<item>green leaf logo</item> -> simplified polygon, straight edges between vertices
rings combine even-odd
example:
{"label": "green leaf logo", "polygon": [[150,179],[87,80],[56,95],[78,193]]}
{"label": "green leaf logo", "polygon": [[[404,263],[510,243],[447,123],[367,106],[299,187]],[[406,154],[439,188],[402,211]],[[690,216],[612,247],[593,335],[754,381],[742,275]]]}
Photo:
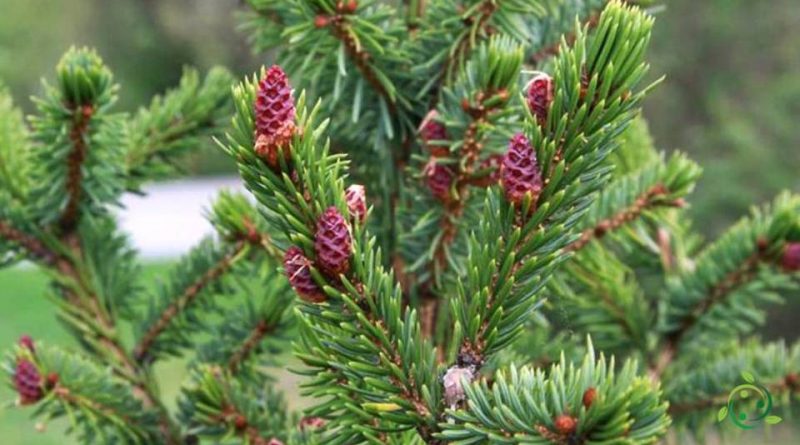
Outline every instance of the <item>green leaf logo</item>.
{"label": "green leaf logo", "polygon": [[742,371],[741,375],[744,380],[748,383],[755,383],[755,379],[753,375],[753,374],[747,371]]}
{"label": "green leaf logo", "polygon": [[717,416],[718,422],[722,422],[727,417],[728,413],[728,409],[727,405],[722,407],[719,411]]}
{"label": "green leaf logo", "polygon": [[782,421],[782,418],[778,416],[772,415],[766,417],[765,421],[766,423],[771,425],[779,423]]}

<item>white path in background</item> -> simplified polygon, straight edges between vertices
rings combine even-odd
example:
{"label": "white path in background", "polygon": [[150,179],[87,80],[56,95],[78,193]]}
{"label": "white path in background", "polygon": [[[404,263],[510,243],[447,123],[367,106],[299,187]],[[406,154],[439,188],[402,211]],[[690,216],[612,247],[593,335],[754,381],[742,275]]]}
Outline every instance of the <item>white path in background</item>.
{"label": "white path in background", "polygon": [[154,184],[145,187],[146,196],[125,195],[122,200],[124,207],[118,212],[122,230],[130,236],[133,244],[144,258],[170,258],[182,255],[206,235],[211,234],[213,230],[204,215],[219,190],[223,189],[244,190],[240,180],[234,177],[185,180]]}

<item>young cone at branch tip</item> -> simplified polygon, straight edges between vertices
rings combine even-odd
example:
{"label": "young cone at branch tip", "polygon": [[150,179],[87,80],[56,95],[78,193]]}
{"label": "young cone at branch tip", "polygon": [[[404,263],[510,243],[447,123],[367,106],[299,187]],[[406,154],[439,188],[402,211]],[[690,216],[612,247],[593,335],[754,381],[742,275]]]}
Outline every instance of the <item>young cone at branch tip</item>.
{"label": "young cone at branch tip", "polygon": [[346,201],[351,219],[360,223],[363,223],[366,217],[367,211],[365,192],[365,187],[359,184],[355,184],[348,187],[345,192]]}
{"label": "young cone at branch tip", "polygon": [[582,397],[582,403],[585,408],[588,409],[591,407],[596,397],[597,392],[594,387],[589,387],[584,393]]}
{"label": "young cone at branch tip", "polygon": [[311,261],[307,258],[299,247],[293,246],[286,250],[284,257],[284,269],[289,282],[300,298],[311,303],[318,303],[325,300],[325,296],[314,281],[310,271]]}
{"label": "young cone at branch tip", "polygon": [[453,181],[453,174],[449,168],[432,159],[426,166],[424,171],[427,181],[427,185],[433,195],[434,196],[442,201],[448,201],[450,197],[450,188]]}
{"label": "young cone at branch tip", "polygon": [[329,207],[320,217],[317,223],[317,230],[315,236],[315,250],[317,258],[316,265],[324,272],[330,276],[335,277],[348,271],[350,264],[350,257],[352,253],[352,242],[349,225],[343,216],[336,207]]}
{"label": "young cone at branch tip", "polygon": [[18,343],[19,345],[28,350],[32,353],[35,353],[35,347],[34,342],[31,336],[27,335],[22,335],[19,340]]}
{"label": "young cone at branch tip", "polygon": [[508,150],[502,161],[502,167],[501,180],[507,200],[517,205],[521,203],[527,195],[531,195],[534,203],[542,189],[543,184],[535,152],[529,141],[523,134],[519,133],[510,139]]}
{"label": "young cone at branch tip", "polygon": [[574,433],[576,429],[577,424],[577,420],[573,417],[566,414],[563,414],[556,417],[554,421],[554,427],[560,434],[565,435],[570,435]]}
{"label": "young cone at branch tip", "polygon": [[526,88],[526,96],[527,104],[531,112],[536,119],[538,124],[543,127],[547,121],[548,112],[554,96],[554,88],[552,79],[547,73],[539,73],[531,79]]}
{"label": "young cone at branch tip", "polygon": [[25,405],[34,404],[43,398],[44,392],[42,387],[43,381],[42,377],[35,364],[25,358],[20,358],[17,362],[14,378],[15,387],[19,396],[20,404]]}
{"label": "young cone at branch tip", "polygon": [[437,157],[443,157],[448,155],[449,151],[445,146],[432,144],[431,142],[448,139],[446,128],[443,124],[436,120],[438,116],[438,112],[435,110],[430,110],[422,122],[419,129],[420,137],[426,147],[432,156]]}
{"label": "young cone at branch tip", "polygon": [[286,74],[279,66],[274,65],[267,70],[264,77],[260,80],[254,106],[256,134],[255,153],[273,168],[279,168],[281,155],[288,160],[290,155],[289,146],[292,138],[296,132],[295,119],[295,105],[291,87]]}
{"label": "young cone at branch tip", "polygon": [[782,267],[788,271],[800,271],[800,242],[790,242],[785,246],[782,259]]}

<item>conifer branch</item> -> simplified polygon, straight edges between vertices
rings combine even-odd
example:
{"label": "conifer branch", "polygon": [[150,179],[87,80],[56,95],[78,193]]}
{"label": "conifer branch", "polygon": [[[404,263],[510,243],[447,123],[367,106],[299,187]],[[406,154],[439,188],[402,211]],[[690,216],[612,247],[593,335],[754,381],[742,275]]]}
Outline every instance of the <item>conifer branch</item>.
{"label": "conifer branch", "polygon": [[232,374],[237,372],[242,362],[245,361],[256,348],[259,342],[269,333],[272,328],[266,320],[260,320],[247,337],[230,358],[228,362],[228,369]]}
{"label": "conifer branch", "polygon": [[145,330],[134,349],[134,357],[140,362],[146,359],[151,347],[179,314],[183,310],[192,304],[205,288],[218,279],[231,269],[237,260],[241,259],[246,252],[249,244],[242,239],[228,249],[228,252],[183,290],[163,311],[156,321]]}
{"label": "conifer branch", "polygon": [[82,170],[88,148],[86,144],[88,126],[94,112],[94,106],[90,104],[79,105],[75,104],[68,104],[73,119],[69,133],[69,139],[72,145],[72,149],[67,159],[66,191],[68,195],[68,200],[60,221],[60,227],[65,234],[70,233],[76,226],[79,216],[79,205],[81,200],[82,186]]}
{"label": "conifer branch", "polygon": [[659,184],[649,189],[643,194],[629,207],[621,211],[612,217],[600,221],[595,227],[586,229],[582,232],[578,240],[569,245],[566,250],[574,252],[580,250],[593,240],[602,238],[608,233],[617,229],[634,220],[647,210],[660,206],[665,207],[682,207],[685,205],[682,199],[678,199],[665,202],[659,198],[672,193],[665,186]]}
{"label": "conifer branch", "polygon": [[0,219],[0,237],[10,242],[23,248],[34,258],[40,260],[46,264],[53,264],[58,256],[57,254],[47,247],[36,237],[18,229],[12,226],[11,222]]}

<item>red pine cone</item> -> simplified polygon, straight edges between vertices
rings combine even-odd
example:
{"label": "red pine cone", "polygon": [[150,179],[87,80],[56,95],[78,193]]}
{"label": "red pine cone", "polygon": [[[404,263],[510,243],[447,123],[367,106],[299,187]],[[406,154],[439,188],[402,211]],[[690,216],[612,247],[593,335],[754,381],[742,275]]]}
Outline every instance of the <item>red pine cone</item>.
{"label": "red pine cone", "polygon": [[443,201],[448,201],[450,197],[450,189],[454,176],[449,168],[432,160],[430,161],[426,167],[424,172],[427,178],[427,184],[432,194],[436,197]]}
{"label": "red pine cone", "polygon": [[277,152],[285,147],[290,141],[296,130],[294,121],[295,117],[295,106],[291,88],[285,73],[279,66],[274,65],[268,69],[264,77],[260,80],[254,107],[255,112],[256,144],[255,150],[259,156],[263,158],[272,166],[278,158]]}
{"label": "red pine cone", "polygon": [[594,387],[589,387],[584,393],[582,399],[583,406],[587,409],[589,409],[595,400],[597,391]]}
{"label": "red pine cone", "polygon": [[432,144],[430,142],[448,139],[447,131],[443,124],[436,120],[438,113],[436,110],[431,110],[425,117],[422,122],[419,130],[422,141],[433,156],[438,157],[443,157],[449,154],[448,148],[444,146]]}
{"label": "red pine cone", "polygon": [[35,352],[35,349],[34,342],[31,336],[27,335],[22,335],[18,341],[19,345],[27,349],[31,352]]}
{"label": "red pine cone", "polygon": [[290,283],[301,299],[308,302],[317,303],[321,302],[325,300],[325,296],[314,281],[310,271],[311,262],[305,256],[302,250],[299,247],[293,246],[286,250],[284,257],[284,269]]}
{"label": "red pine cone", "polygon": [[352,241],[349,227],[345,219],[336,207],[329,207],[318,220],[315,238],[315,250],[317,258],[317,264],[322,271],[329,275],[334,276],[345,273],[349,270],[349,263],[352,250]]}
{"label": "red pine cone", "polygon": [[363,223],[365,219],[367,211],[365,193],[365,189],[363,185],[355,184],[350,186],[346,190],[345,195],[350,217],[354,220]]}
{"label": "red pine cone", "polygon": [[535,151],[526,137],[520,133],[511,138],[508,151],[503,159],[501,181],[505,191],[505,195],[508,200],[515,204],[521,203],[526,195],[530,194],[535,202],[543,186],[541,175],[538,165]]}
{"label": "red pine cone", "polygon": [[539,73],[531,79],[527,87],[527,103],[531,112],[536,118],[539,125],[544,126],[547,121],[548,112],[553,99],[554,93],[553,83],[551,77],[545,73]]}
{"label": "red pine cone", "polygon": [[14,380],[15,386],[20,398],[22,406],[35,403],[42,399],[44,395],[42,388],[42,378],[36,366],[29,360],[22,358],[17,361],[17,367],[14,376]]}
{"label": "red pine cone", "polygon": [[782,261],[782,265],[786,270],[791,271],[800,271],[800,242],[791,242],[786,245],[784,251]]}
{"label": "red pine cone", "polygon": [[554,422],[555,429],[560,433],[564,435],[569,435],[575,432],[577,424],[577,420],[575,418],[565,414],[557,416]]}

